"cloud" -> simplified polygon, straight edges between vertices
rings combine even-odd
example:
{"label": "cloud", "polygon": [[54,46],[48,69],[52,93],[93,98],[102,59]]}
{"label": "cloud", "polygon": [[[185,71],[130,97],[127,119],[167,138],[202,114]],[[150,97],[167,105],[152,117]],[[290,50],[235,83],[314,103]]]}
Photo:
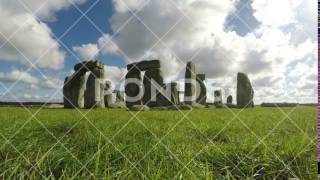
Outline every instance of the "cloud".
{"label": "cloud", "polygon": [[133,10],[133,11],[137,9],[141,6],[142,6],[143,3],[145,3],[145,0],[128,0],[124,1],[120,0],[113,0],[114,6],[117,12],[124,13],[128,12],[129,11],[128,7],[131,9],[129,10]]}
{"label": "cloud", "polygon": [[[33,64],[40,68],[45,68],[57,70],[62,68],[64,64],[65,53],[60,50],[60,45],[52,36],[51,29],[43,22],[46,20],[51,20],[55,19],[54,14],[58,11],[71,5],[71,2],[76,3],[83,3],[85,0],[49,0],[48,2],[44,1],[42,5],[38,0],[15,1],[7,0],[2,0],[0,3],[0,46],[1,44],[0,53],[0,61],[4,61],[15,62],[30,66]],[[29,12],[30,9],[33,12]],[[35,13],[35,15],[31,14]]]}
{"label": "cloud", "polygon": [[[234,15],[237,3],[242,2],[237,0],[223,1],[199,0],[185,0],[170,1],[152,0],[139,12],[139,8],[147,1],[139,0],[114,0],[113,3],[115,11],[110,20],[112,31],[116,34],[106,34],[98,40],[105,39],[113,45],[105,49],[102,54],[113,54],[117,53],[128,63],[145,59],[161,59],[165,78],[169,80],[176,80],[183,77],[186,62],[191,60],[195,63],[197,73],[205,73],[208,79],[214,79],[217,85],[226,78],[235,78],[238,71],[246,72],[252,80],[254,87],[271,99],[275,99],[260,89],[267,86],[271,86],[268,92],[272,92],[280,98],[288,88],[299,88],[289,86],[292,81],[300,82],[306,79],[302,76],[290,78],[290,74],[298,74],[299,69],[293,70],[289,68],[300,60],[303,66],[298,66],[303,69],[303,73],[309,71],[316,72],[313,65],[316,60],[317,34],[313,31],[304,31],[310,27],[316,27],[316,14],[308,12],[313,11],[310,1],[294,0],[273,1],[269,0],[253,0],[248,3],[253,9],[253,16],[260,23],[255,29],[247,25],[248,33],[244,36],[238,35],[234,30],[225,27],[227,19]],[[132,15],[131,11],[137,15],[123,27],[123,25]],[[223,85],[233,87],[235,82],[229,81]],[[311,83],[302,87],[312,87]],[[117,30],[122,27],[121,32]]]}
{"label": "cloud", "polygon": [[118,50],[119,50],[117,45],[113,42],[111,37],[109,36],[111,35],[105,34],[103,35],[99,38],[97,43],[100,51],[103,54],[116,54]]}
{"label": "cloud", "polygon": [[295,12],[302,2],[302,0],[283,0],[279,1],[267,0],[254,0],[252,4],[252,6],[255,11],[254,10],[254,15],[257,19],[259,21],[264,25],[271,26],[283,26],[291,23],[295,23],[296,21]]}
{"label": "cloud", "polygon": [[111,82],[113,86],[112,88],[115,89],[119,89],[123,88],[120,86],[123,85],[125,78],[126,72],[127,74],[127,69],[125,68],[120,68],[116,66],[107,66],[106,64],[105,69],[105,79],[111,81]]}
{"label": "cloud", "polygon": [[30,73],[20,70],[14,69],[11,71],[6,73],[0,72],[0,81],[8,83],[13,83],[17,82],[17,84],[22,83],[29,85],[29,89],[32,89],[33,93],[36,89],[37,91],[42,90],[58,90],[62,89],[63,85],[63,80],[60,79],[55,77],[49,76],[41,78]]}
{"label": "cloud", "polygon": [[1,0],[0,4],[1,6],[0,7],[6,7],[6,9],[15,14],[21,14],[30,13],[34,14],[39,18],[42,20],[55,20],[55,13],[60,10],[68,7],[72,5],[82,4],[83,3],[87,1],[85,0],[53,0],[43,1],[39,2],[38,0],[22,0],[24,1],[19,0],[15,1],[9,0]]}
{"label": "cloud", "polygon": [[98,55],[99,51],[98,46],[95,44],[83,44],[85,45],[73,47],[73,51],[74,51],[79,55],[82,60],[90,60],[94,58]]}
{"label": "cloud", "polygon": [[39,80],[38,78],[34,76],[29,73],[23,71],[17,70],[13,70],[10,72],[6,73],[0,72],[0,81],[9,82],[14,82],[18,81],[31,84],[36,84],[40,81]]}

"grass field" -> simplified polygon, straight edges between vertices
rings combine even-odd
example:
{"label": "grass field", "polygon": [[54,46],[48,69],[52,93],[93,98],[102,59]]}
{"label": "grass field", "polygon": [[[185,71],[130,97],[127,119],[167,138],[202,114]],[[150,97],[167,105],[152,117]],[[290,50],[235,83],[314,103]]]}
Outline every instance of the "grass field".
{"label": "grass field", "polygon": [[[139,112],[134,119],[131,113],[138,113],[119,109],[109,110],[81,110],[81,113],[86,114],[86,119],[76,110],[62,109],[42,109],[33,117],[29,114],[37,112],[38,108],[31,108],[27,110],[23,108],[0,108],[0,179],[32,178],[67,179],[71,178],[80,179],[204,179],[242,179],[246,178],[277,179],[287,179],[291,177],[298,177],[302,179],[317,179],[316,142],[316,133],[317,113],[315,107],[299,107],[292,112],[293,108],[284,108],[280,110],[276,108],[258,108],[244,110],[235,118],[234,114],[240,113],[240,109],[196,109],[191,112],[183,111],[183,113],[190,113],[185,116],[179,111],[153,111]],[[284,113],[289,114],[287,118]]]}

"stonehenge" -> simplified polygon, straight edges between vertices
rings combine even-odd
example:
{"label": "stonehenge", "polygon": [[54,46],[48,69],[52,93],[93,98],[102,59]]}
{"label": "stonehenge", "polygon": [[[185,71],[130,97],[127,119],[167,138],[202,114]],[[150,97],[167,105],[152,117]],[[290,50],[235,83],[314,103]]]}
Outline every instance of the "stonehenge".
{"label": "stonehenge", "polygon": [[227,98],[227,104],[232,104],[233,103],[233,99],[232,95],[229,95]]}
{"label": "stonehenge", "polygon": [[241,108],[255,107],[254,106],[253,98],[254,96],[254,91],[251,84],[249,79],[247,75],[244,73],[239,72],[237,75],[237,106]]}
{"label": "stonehenge", "polygon": [[111,87],[111,83],[110,81],[106,81],[105,86],[104,93],[105,91],[104,100],[105,107],[110,107],[112,103],[112,94]]}
{"label": "stonehenge", "polygon": [[206,87],[204,83],[205,79],[205,74],[197,74],[196,77],[197,83],[198,81],[197,85],[200,86],[195,90],[199,90],[200,91],[198,96],[196,100],[197,103],[199,104],[206,105],[207,93]]}
{"label": "stonehenge", "polygon": [[[101,108],[105,107],[104,104],[104,98],[103,94],[105,85],[103,81],[100,80],[104,78],[104,63],[96,60],[97,61],[86,61],[76,64],[74,67],[75,72],[70,76],[65,78],[63,89],[64,101],[64,108],[82,108],[84,107],[89,108]],[[86,86],[86,90],[84,90],[85,76],[86,72],[91,72],[87,80]]]}
{"label": "stonehenge", "polygon": [[[127,67],[128,72],[126,76],[126,81],[125,90],[127,99],[133,97],[137,97],[137,101],[133,102],[127,100],[126,103],[127,107],[131,107],[137,105],[146,105],[150,107],[162,106],[165,105],[164,100],[165,98],[159,90],[161,86],[164,89],[163,76],[162,74],[160,60],[152,60],[150,61],[143,61],[136,63],[129,64]],[[145,88],[142,88],[136,84],[128,82],[133,80],[137,82]],[[157,90],[153,98],[152,94],[152,90]],[[144,70],[144,77],[141,75]],[[142,97],[138,96],[142,93]],[[155,87],[158,85],[159,87]],[[156,99],[156,101],[152,100]]]}
{"label": "stonehenge", "polygon": [[[197,74],[194,62],[187,62],[186,66],[184,88],[184,98],[182,102],[180,99],[180,91],[176,82],[164,83],[164,78],[162,73],[160,60],[146,60],[129,64],[127,66],[127,73],[125,77],[125,82],[124,91],[116,90],[112,91],[111,82],[103,79],[105,75],[103,62],[96,60],[94,61],[86,61],[79,63],[74,66],[74,74],[65,78],[63,89],[63,99],[65,108],[127,108],[131,110],[147,110],[150,108],[160,109],[185,110],[189,110],[193,107],[219,107],[242,108],[254,107],[253,98],[255,94],[247,74],[238,72],[237,76],[236,99],[236,104],[233,104],[233,99],[232,94],[228,96],[224,104],[222,100],[222,90],[214,90],[214,103],[207,102],[207,88],[205,82],[206,78],[206,74]],[[115,93],[115,98],[114,98],[113,93]],[[116,101],[113,103],[113,99]]]}
{"label": "stonehenge", "polygon": [[223,102],[222,104],[222,94],[221,90],[215,90],[214,93],[214,105],[218,107],[222,106]]}
{"label": "stonehenge", "polygon": [[196,100],[196,95],[195,88],[196,90],[195,84],[194,84],[196,80],[195,67],[194,63],[190,62],[188,62],[186,66],[185,77],[185,87],[184,100],[185,104],[191,105],[191,106],[195,104]]}

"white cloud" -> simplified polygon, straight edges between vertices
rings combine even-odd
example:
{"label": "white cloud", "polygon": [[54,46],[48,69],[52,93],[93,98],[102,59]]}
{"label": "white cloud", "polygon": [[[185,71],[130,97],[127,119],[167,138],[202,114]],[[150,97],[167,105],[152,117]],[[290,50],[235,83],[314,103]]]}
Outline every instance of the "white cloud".
{"label": "white cloud", "polygon": [[299,6],[302,2],[302,0],[283,0],[279,1],[269,0],[254,0],[252,4],[252,8],[255,10],[254,15],[257,19],[259,21],[264,25],[271,26],[283,26],[292,23],[296,22],[295,12]]}
{"label": "white cloud", "polygon": [[74,51],[79,55],[82,60],[90,60],[94,58],[98,55],[99,51],[98,46],[95,44],[83,44],[85,45],[74,47],[73,46],[73,51]]}
{"label": "white cloud", "polygon": [[4,7],[11,12],[15,14],[19,14],[30,13],[34,14],[39,18],[43,20],[55,20],[55,13],[60,10],[70,6],[84,3],[87,0],[48,0],[44,1],[32,0],[18,0],[14,1],[10,0],[1,0],[0,3],[0,7]]}
{"label": "white cloud", "polygon": [[100,51],[103,54],[115,54],[118,50],[118,46],[113,42],[111,37],[107,34],[105,34],[99,38],[97,43]]}
{"label": "white cloud", "polygon": [[124,13],[128,12],[129,10],[128,8],[133,11],[137,9],[145,3],[145,0],[125,0],[127,1],[119,0],[113,0],[114,6],[117,12]]}
{"label": "white cloud", "polygon": [[123,83],[125,79],[125,76],[127,72],[127,69],[125,68],[120,68],[116,66],[107,66],[106,64],[105,69],[105,79],[111,81],[113,87],[111,88],[115,89],[119,89],[122,87],[120,87]]}
{"label": "white cloud", "polygon": [[28,72],[27,72],[20,70],[14,69],[11,71],[6,73],[2,72],[0,72],[0,81],[9,83],[13,83],[17,82],[17,84],[22,83],[24,83],[31,86],[29,88],[33,93],[36,89],[37,91],[42,90],[58,90],[62,89],[63,85],[63,80],[60,79],[55,77],[49,76],[45,78],[43,77],[39,77]]}
{"label": "white cloud", "polygon": [[[35,0],[20,1],[2,0],[0,2],[0,43],[1,47],[0,50],[0,60],[5,61],[16,62],[30,66],[30,62],[40,68],[47,68],[57,70],[63,68],[65,55],[60,49],[60,45],[52,36],[51,29],[43,22],[38,20],[54,20],[54,13],[69,6],[71,2],[76,3],[81,3],[85,0],[50,0],[46,3],[41,4],[39,1]],[[37,15],[35,16],[27,10],[29,9]]]}
{"label": "white cloud", "polygon": [[10,72],[6,73],[0,72],[0,81],[9,82],[13,82],[13,83],[17,81],[32,84],[36,84],[40,81],[39,80],[38,78],[34,76],[29,73],[23,71],[17,70],[13,70]]}
{"label": "white cloud", "polygon": [[[107,47],[103,54],[112,54],[117,53],[125,59],[127,63],[147,59],[161,59],[166,80],[174,80],[183,77],[185,67],[183,63],[193,58],[198,73],[205,73],[209,79],[215,79],[216,84],[227,77],[234,78],[238,71],[246,72],[252,80],[254,87],[268,98],[275,99],[269,95],[271,91],[278,97],[282,97],[283,93],[290,88],[299,88],[290,86],[291,81],[303,81],[305,77],[300,76],[295,79],[288,74],[298,74],[299,70],[289,69],[294,64],[301,60],[303,74],[309,71],[316,72],[311,62],[316,62],[316,35],[315,31],[305,32],[310,27],[316,27],[316,13],[308,13],[313,10],[310,1],[294,0],[273,1],[269,0],[254,0],[250,3],[254,11],[253,16],[261,23],[258,27],[249,31],[246,36],[240,36],[235,32],[225,27],[226,20],[235,10],[237,0],[223,1],[199,0],[187,0],[168,1],[154,0],[149,2],[141,11],[137,11],[144,1],[134,0],[114,0],[115,12],[110,20],[112,30],[116,33],[111,42],[116,45]],[[127,20],[132,15],[122,1],[137,14],[138,18],[133,18],[119,33],[117,31]],[[259,86],[263,87],[270,86],[270,90],[265,92]],[[234,87],[234,82],[230,81],[226,86]],[[108,41],[111,35],[104,35]],[[302,87],[312,87],[311,83]],[[158,38],[162,38],[162,42],[158,42]],[[185,18],[182,12],[186,14]]]}

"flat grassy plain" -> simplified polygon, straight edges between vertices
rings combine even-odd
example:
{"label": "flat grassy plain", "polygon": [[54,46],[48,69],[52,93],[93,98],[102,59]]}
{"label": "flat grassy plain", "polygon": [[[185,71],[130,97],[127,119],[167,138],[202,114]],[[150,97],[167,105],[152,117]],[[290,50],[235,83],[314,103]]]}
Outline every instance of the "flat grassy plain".
{"label": "flat grassy plain", "polygon": [[107,110],[103,109],[93,110],[49,109],[28,108],[30,109],[2,107],[0,111],[0,179],[68,179],[72,178],[77,179],[273,179],[285,179],[297,177],[301,179],[317,179],[316,140],[317,114],[316,107],[280,108],[264,108],[258,107],[242,111],[238,109],[195,109],[191,111],[161,111],[131,112],[120,109]]}

